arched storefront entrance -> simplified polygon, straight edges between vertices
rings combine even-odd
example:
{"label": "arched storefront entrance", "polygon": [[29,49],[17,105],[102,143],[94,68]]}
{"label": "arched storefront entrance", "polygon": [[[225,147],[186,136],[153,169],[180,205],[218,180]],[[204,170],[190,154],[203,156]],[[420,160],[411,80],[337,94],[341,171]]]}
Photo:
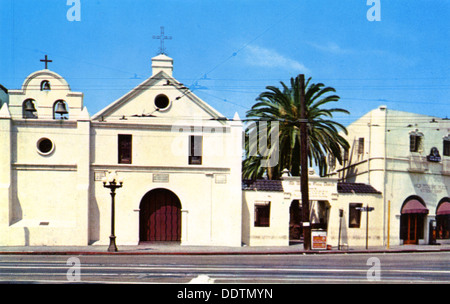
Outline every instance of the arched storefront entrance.
{"label": "arched storefront entrance", "polygon": [[437,238],[440,239],[450,239],[450,198],[445,198],[441,200],[437,206],[436,212],[436,216]]}
{"label": "arched storefront entrance", "polygon": [[172,191],[165,189],[154,189],[147,193],[142,199],[140,205],[140,242],[153,241],[181,241],[181,204],[179,199]]}
{"label": "arched storefront entrance", "polygon": [[424,239],[424,227],[425,219],[428,213],[428,209],[427,209],[425,204],[421,198],[416,196],[413,196],[406,199],[402,205],[400,223],[400,239],[402,239],[404,244],[418,244],[420,239]]}

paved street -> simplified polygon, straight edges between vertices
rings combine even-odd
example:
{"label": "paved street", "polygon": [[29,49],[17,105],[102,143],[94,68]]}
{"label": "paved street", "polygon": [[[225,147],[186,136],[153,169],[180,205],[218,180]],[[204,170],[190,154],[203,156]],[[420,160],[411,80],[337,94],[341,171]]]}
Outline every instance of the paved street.
{"label": "paved street", "polygon": [[60,255],[0,255],[0,282],[31,283],[65,283],[69,282],[96,283],[187,283],[194,279],[198,282],[231,283],[280,283],[284,284],[303,283],[450,283],[450,252],[425,252],[419,253],[350,254],[316,255],[174,255],[80,255],[76,256]]}

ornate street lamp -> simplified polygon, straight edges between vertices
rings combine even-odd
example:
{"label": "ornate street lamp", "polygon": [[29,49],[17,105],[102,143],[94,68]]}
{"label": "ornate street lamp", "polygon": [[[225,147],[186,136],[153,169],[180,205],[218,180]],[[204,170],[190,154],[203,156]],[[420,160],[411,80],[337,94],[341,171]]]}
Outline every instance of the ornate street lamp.
{"label": "ornate street lamp", "polygon": [[111,191],[111,228],[110,243],[108,249],[109,252],[117,252],[118,250],[116,245],[115,226],[114,221],[115,223],[115,190],[122,187],[123,183],[123,179],[117,175],[116,171],[109,171],[102,180],[105,188],[109,188]]}

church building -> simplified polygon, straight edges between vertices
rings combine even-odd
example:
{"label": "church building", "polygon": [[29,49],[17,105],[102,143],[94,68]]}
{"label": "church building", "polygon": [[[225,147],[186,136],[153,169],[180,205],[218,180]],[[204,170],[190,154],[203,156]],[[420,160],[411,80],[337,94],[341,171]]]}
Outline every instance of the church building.
{"label": "church building", "polygon": [[208,245],[241,246],[241,224],[242,192],[241,188],[242,124],[238,116],[230,121],[199,98],[172,76],[174,61],[163,53],[152,59],[152,75],[138,86],[91,117],[83,103],[83,93],[72,91],[65,78],[46,68],[28,75],[20,89],[10,90],[0,87],[0,245],[48,245],[106,245],[110,242],[112,209],[110,192],[103,184],[106,172],[113,171],[123,180],[123,187],[116,190],[115,203],[115,233],[118,245],[133,245],[148,241],[177,241],[184,245]]}

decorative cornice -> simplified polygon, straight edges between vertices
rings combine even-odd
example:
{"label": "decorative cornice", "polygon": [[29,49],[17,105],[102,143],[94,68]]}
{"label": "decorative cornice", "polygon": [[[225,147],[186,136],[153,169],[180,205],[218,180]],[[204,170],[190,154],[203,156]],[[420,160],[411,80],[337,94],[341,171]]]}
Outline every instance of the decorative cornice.
{"label": "decorative cornice", "polygon": [[214,129],[216,132],[221,128],[223,133],[230,133],[230,127],[226,126],[209,126],[187,125],[162,124],[138,123],[112,122],[106,122],[92,121],[92,127],[100,129],[134,129],[137,131],[146,130],[169,131],[173,130],[177,131],[181,129],[185,130],[198,131],[204,132],[208,130]]}
{"label": "decorative cornice", "polygon": [[77,171],[77,165],[75,164],[33,164],[19,163],[15,163],[11,165],[13,169],[21,171]]}
{"label": "decorative cornice", "polygon": [[30,126],[32,127],[37,126],[41,127],[43,126],[47,127],[64,128],[77,128],[77,121],[73,120],[52,120],[32,119],[16,119],[12,120],[14,125],[19,126]]}
{"label": "decorative cornice", "polygon": [[91,164],[92,168],[96,171],[101,171],[114,170],[122,172],[133,172],[160,173],[182,173],[184,172],[205,174],[217,172],[220,173],[228,173],[232,170],[230,168],[222,167],[215,167],[193,166],[143,166],[137,165],[115,164],[110,165],[106,164]]}

